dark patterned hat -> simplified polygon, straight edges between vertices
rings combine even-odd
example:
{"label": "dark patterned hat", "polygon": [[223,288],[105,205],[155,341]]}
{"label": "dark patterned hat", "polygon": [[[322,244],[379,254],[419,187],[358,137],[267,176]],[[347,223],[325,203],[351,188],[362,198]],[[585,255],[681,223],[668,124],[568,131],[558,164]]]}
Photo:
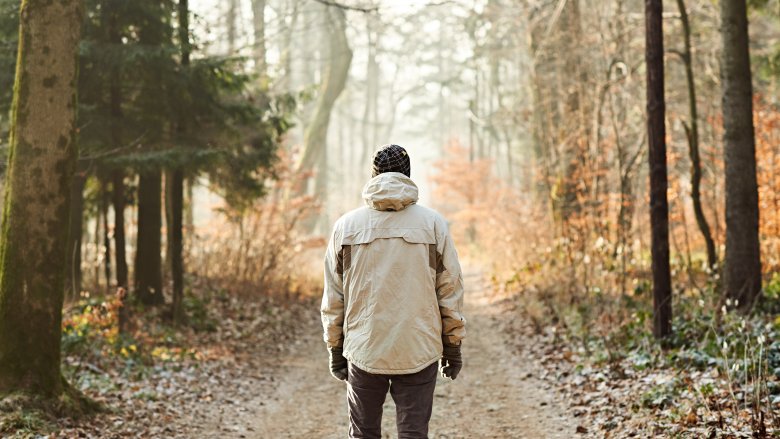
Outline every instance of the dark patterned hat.
{"label": "dark patterned hat", "polygon": [[375,152],[373,157],[372,178],[380,174],[388,172],[398,172],[410,177],[410,172],[411,168],[409,155],[403,147],[393,144],[389,144],[383,146]]}

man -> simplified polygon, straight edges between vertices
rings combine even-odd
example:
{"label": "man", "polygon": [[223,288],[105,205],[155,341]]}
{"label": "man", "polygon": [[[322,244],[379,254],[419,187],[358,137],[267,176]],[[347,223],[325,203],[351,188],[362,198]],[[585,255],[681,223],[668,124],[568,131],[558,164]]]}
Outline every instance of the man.
{"label": "man", "polygon": [[365,186],[362,194],[367,206],[348,213],[336,222],[325,256],[325,283],[321,312],[326,342],[330,353],[330,370],[335,378],[346,381],[350,424],[349,438],[381,438],[382,408],[388,389],[396,405],[398,437],[402,439],[427,438],[439,359],[442,375],[454,380],[462,367],[460,344],[465,335],[465,320],[461,313],[463,298],[463,282],[457,254],[445,220],[438,213],[417,204],[418,188],[410,178],[410,159],[405,149],[397,145],[386,145],[377,151],[373,158],[372,178]]}

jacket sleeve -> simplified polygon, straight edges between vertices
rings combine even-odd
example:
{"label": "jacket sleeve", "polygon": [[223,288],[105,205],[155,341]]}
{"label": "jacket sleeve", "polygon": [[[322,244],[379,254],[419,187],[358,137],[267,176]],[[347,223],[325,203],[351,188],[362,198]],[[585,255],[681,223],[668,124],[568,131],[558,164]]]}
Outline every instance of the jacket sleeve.
{"label": "jacket sleeve", "polygon": [[324,288],[321,306],[321,316],[324,332],[324,339],[329,347],[342,347],[343,341],[344,300],[341,264],[341,247],[338,243],[339,228],[337,222],[326,250],[324,263],[325,267],[324,274]]}
{"label": "jacket sleeve", "polygon": [[442,340],[445,345],[454,346],[460,345],[461,340],[465,337],[466,333],[465,325],[466,321],[462,313],[464,290],[462,275],[457,253],[446,223],[442,220],[437,225],[437,253],[438,258],[436,272],[436,290],[442,322]]}

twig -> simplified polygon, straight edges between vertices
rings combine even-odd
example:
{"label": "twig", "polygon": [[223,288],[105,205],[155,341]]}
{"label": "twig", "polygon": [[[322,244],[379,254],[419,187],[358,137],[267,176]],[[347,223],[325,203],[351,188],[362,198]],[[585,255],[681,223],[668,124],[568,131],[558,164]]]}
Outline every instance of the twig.
{"label": "twig", "polygon": [[346,10],[356,11],[364,13],[372,13],[378,11],[378,7],[374,6],[369,8],[346,5],[341,3],[329,0],[313,0],[324,5],[332,7],[336,7],[341,9]]}

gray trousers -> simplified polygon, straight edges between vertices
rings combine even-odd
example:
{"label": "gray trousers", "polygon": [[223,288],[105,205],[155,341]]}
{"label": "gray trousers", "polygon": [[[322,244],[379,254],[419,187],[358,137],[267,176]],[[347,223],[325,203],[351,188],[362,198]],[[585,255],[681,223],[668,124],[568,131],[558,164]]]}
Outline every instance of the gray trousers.
{"label": "gray trousers", "polygon": [[349,438],[381,439],[381,424],[384,400],[389,389],[396,407],[398,439],[427,439],[429,421],[431,416],[434,393],[438,369],[438,361],[416,373],[401,375],[384,375],[367,373],[350,363],[348,369],[347,391],[350,423]]}

